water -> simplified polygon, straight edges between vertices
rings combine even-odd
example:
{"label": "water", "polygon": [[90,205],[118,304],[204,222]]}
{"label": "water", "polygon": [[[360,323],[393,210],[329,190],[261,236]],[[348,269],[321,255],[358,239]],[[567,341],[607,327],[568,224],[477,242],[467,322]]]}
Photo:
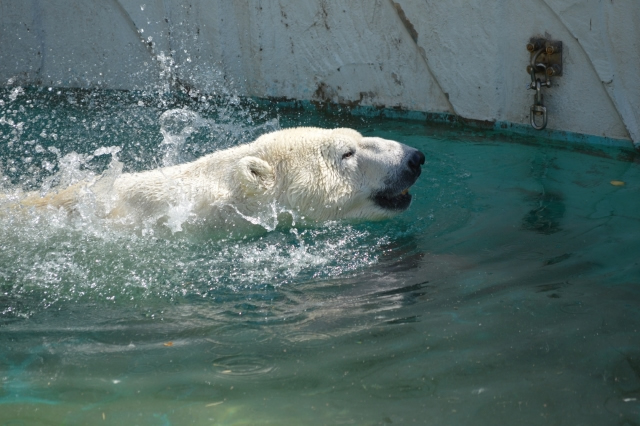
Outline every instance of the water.
{"label": "water", "polygon": [[[259,108],[246,100],[161,94],[9,88],[0,92],[0,353],[0,424],[411,424],[640,424],[640,259],[640,160],[632,153],[582,147],[565,148],[531,140],[438,128],[414,122],[384,121]],[[167,225],[120,229],[91,214],[90,203],[76,215],[17,213],[9,206],[29,191],[45,191],[80,180],[188,161],[215,150],[251,140],[264,132],[294,125],[349,126],[368,134],[397,140],[425,151],[428,158],[408,212],[382,223],[329,223],[311,229],[282,221],[277,214],[256,219],[254,233],[217,235],[187,227],[187,217],[177,212]]]}

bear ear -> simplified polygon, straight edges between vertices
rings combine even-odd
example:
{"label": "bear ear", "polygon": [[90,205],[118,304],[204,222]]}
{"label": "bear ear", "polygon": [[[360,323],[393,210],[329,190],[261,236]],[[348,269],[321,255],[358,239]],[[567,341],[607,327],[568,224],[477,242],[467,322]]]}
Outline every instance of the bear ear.
{"label": "bear ear", "polygon": [[236,176],[246,195],[253,195],[264,192],[274,186],[275,182],[275,174],[273,168],[265,161],[259,158],[251,156],[246,156],[239,161],[236,166]]}

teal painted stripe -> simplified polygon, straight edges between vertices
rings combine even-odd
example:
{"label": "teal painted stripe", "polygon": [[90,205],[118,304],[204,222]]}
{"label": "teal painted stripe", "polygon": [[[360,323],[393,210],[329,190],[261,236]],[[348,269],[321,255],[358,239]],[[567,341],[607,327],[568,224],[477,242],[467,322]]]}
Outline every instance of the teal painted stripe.
{"label": "teal painted stripe", "polygon": [[530,125],[501,121],[485,121],[465,119],[449,113],[436,113],[406,110],[398,108],[388,108],[357,105],[353,106],[315,102],[302,100],[252,98],[255,102],[262,106],[275,106],[280,108],[293,109],[312,112],[317,111],[339,114],[348,114],[359,117],[396,119],[416,121],[425,121],[429,123],[449,125],[453,127],[477,130],[493,131],[507,135],[517,135],[534,138],[537,140],[555,143],[565,143],[596,146],[602,146],[633,151],[640,150],[640,146],[634,147],[632,140],[609,138],[605,137],[558,130],[546,129],[541,131],[533,129]]}

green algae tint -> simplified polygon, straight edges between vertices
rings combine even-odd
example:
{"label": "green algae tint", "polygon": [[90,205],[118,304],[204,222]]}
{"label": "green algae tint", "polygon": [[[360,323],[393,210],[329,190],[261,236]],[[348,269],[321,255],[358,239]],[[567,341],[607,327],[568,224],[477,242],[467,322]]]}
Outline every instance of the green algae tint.
{"label": "green algae tint", "polygon": [[[248,101],[212,98],[197,99],[129,93],[10,88],[0,93],[0,424],[411,424],[634,424],[640,421],[640,259],[640,160],[633,153],[576,146],[554,146],[527,139],[442,129],[414,122],[383,121],[258,108]],[[413,191],[414,205],[400,217],[381,223],[329,223],[313,228],[303,228],[276,215],[257,219],[255,233],[219,235],[175,227],[117,230],[84,211],[70,219],[66,214],[16,214],[9,206],[26,191],[42,191],[106,172],[140,171],[171,162],[189,161],[212,151],[248,141],[270,130],[296,125],[347,126],[371,135],[397,140],[424,151],[428,160]]]}

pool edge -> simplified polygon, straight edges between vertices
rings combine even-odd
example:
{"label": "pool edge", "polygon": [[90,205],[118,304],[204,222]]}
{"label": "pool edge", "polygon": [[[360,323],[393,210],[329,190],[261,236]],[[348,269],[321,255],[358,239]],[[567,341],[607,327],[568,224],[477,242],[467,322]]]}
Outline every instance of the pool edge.
{"label": "pool edge", "polygon": [[517,123],[504,121],[485,121],[465,118],[454,114],[441,112],[427,112],[395,108],[357,105],[355,106],[322,102],[303,100],[252,97],[251,99],[259,105],[265,107],[272,107],[308,111],[323,111],[331,113],[347,113],[355,117],[397,119],[413,121],[421,121],[436,124],[444,124],[454,127],[491,131],[501,134],[524,136],[555,143],[566,143],[578,145],[597,146],[611,148],[616,148],[640,154],[640,145],[635,145],[632,140],[618,139],[559,130],[536,130],[529,126]]}

